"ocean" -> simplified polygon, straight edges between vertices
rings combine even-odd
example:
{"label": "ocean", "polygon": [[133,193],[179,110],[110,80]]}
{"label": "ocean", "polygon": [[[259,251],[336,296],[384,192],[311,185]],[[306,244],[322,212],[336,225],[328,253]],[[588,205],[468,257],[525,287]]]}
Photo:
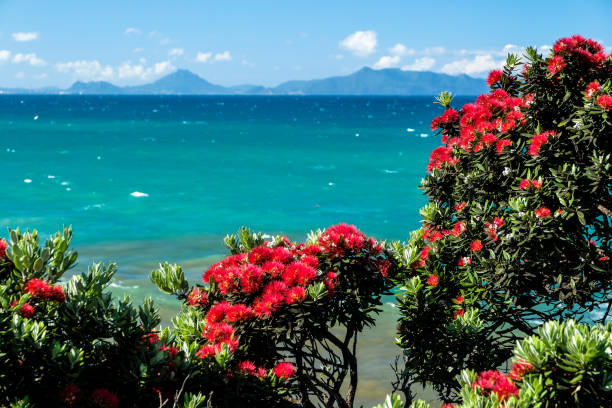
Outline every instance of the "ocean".
{"label": "ocean", "polygon": [[[111,286],[117,295],[129,294],[138,302],[148,295],[154,298],[166,320],[177,310],[178,302],[158,291],[147,277],[160,261],[181,263],[190,282],[199,282],[204,269],[227,254],[221,239],[242,226],[272,234],[284,234],[295,240],[303,240],[309,231],[346,221],[378,239],[405,240],[410,231],[419,227],[419,209],[428,201],[418,188],[431,151],[441,143],[429,128],[430,120],[443,111],[431,97],[180,96],[32,96],[0,95],[0,236],[6,235],[6,228],[37,229],[43,238],[69,224],[74,230],[73,246],[81,254],[75,272],[84,271],[93,262],[117,262],[119,271]],[[390,365],[401,350],[393,345],[397,317],[390,297],[377,327],[367,332],[359,344],[360,384],[356,402],[367,407],[382,401],[394,376]],[[467,98],[457,98],[457,106],[467,102]]]}

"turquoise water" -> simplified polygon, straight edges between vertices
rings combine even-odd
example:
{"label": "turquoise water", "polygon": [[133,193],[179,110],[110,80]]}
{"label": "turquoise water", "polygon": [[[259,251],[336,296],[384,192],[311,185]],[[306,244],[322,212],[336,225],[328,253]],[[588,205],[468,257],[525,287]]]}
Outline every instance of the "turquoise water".
{"label": "turquoise water", "polygon": [[[81,253],[77,273],[93,261],[116,261],[120,268],[113,286],[118,293],[129,293],[137,299],[152,295],[161,306],[167,319],[177,307],[173,299],[162,295],[148,282],[148,273],[162,260],[181,263],[192,281],[199,280],[205,267],[225,254],[221,238],[244,225],[269,233],[281,233],[302,241],[308,231],[345,221],[380,239],[402,240],[419,225],[418,209],[427,202],[417,186],[424,175],[429,152],[439,144],[439,138],[433,136],[428,124],[441,110],[430,97],[189,97],[164,96],[128,97],[98,96],[0,96],[0,232],[9,227],[36,228],[45,236],[71,223],[75,233],[73,245]],[[389,365],[398,350],[393,345],[395,318],[392,307],[387,307],[380,324],[361,343],[361,389],[358,400],[366,406],[383,398],[392,377]]]}

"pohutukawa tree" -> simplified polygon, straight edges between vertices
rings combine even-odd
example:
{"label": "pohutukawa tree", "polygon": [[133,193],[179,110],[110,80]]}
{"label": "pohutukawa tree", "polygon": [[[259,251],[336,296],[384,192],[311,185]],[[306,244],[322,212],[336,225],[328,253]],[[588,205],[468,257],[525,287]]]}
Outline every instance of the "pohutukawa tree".
{"label": "pohutukawa tree", "polygon": [[440,129],[443,145],[433,151],[422,187],[431,200],[421,211],[423,227],[412,234],[407,246],[396,246],[396,255],[405,268],[402,278],[405,290],[400,299],[399,345],[404,349],[405,369],[397,386],[409,394],[412,383],[431,383],[446,402],[457,398],[456,376],[466,367],[481,371],[498,368],[507,362],[517,340],[534,333],[534,328],[546,320],[573,318],[594,323],[608,320],[612,305],[611,235],[612,227],[611,157],[612,127],[612,59],[596,41],[574,36],[556,41],[550,55],[544,57],[528,47],[524,63],[515,55],[509,55],[503,70],[492,71],[487,80],[492,90],[456,111],[451,105],[451,95],[443,92],[438,101],[447,110],[432,121],[432,129]]}
{"label": "pohutukawa tree", "polygon": [[[190,288],[178,266],[164,265],[152,274],[152,279],[165,293],[172,293],[185,301],[185,307],[174,320],[175,332],[182,342],[191,344],[204,365],[219,361],[228,371],[226,393],[212,394],[212,400],[222,405],[230,398],[242,404],[250,402],[259,406],[352,407],[358,382],[356,347],[358,334],[366,327],[374,325],[374,315],[380,311],[381,296],[389,293],[397,268],[394,258],[381,244],[349,225],[340,224],[310,235],[306,243],[296,244],[284,237],[273,237],[266,242],[262,234],[252,234],[243,228],[237,236],[226,237],[226,245],[233,254],[211,266],[203,275],[203,285]],[[252,384],[251,395],[239,387],[247,383]]]}

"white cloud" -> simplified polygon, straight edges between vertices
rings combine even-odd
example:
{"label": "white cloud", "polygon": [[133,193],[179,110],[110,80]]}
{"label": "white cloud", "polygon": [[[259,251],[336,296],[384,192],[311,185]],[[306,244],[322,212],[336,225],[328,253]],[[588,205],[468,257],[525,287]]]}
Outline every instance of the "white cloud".
{"label": "white cloud", "polygon": [[167,45],[173,42],[170,38],[166,37],[166,38],[161,39],[159,43],[161,45]]}
{"label": "white cloud", "polygon": [[20,71],[15,74],[15,78],[17,79],[21,79],[25,78],[25,73]]}
{"label": "white cloud", "polygon": [[435,65],[436,59],[429,57],[423,57],[421,58],[417,58],[412,64],[404,65],[401,69],[405,71],[426,71],[431,69]]}
{"label": "white cloud", "polygon": [[38,32],[15,32],[17,33],[12,33],[12,36],[15,41],[20,42],[27,42],[38,39]]}
{"label": "white cloud", "polygon": [[171,56],[180,56],[184,54],[184,49],[180,48],[174,48],[170,50],[168,54]]}
{"label": "white cloud", "polygon": [[396,56],[384,56],[379,59],[374,65],[374,69],[382,69],[394,67],[398,65],[400,61],[400,56],[394,55]]}
{"label": "white cloud", "polygon": [[134,53],[139,53],[144,51],[144,48],[136,48],[131,51]]}
{"label": "white cloud", "polygon": [[166,60],[166,61],[159,62],[154,64],[153,71],[155,75],[162,75],[170,72],[175,70],[176,68],[170,61]]}
{"label": "white cloud", "polygon": [[209,60],[212,56],[212,52],[208,52],[204,53],[202,52],[198,52],[195,61],[198,62],[205,63],[209,61]]}
{"label": "white cloud", "polygon": [[143,64],[133,64],[129,61],[122,63],[117,69],[118,78],[123,79],[136,78],[142,80],[146,80],[150,78],[168,73],[176,69],[174,65],[168,60],[153,64],[153,66],[147,67]]}
{"label": "white cloud", "polygon": [[139,35],[143,32],[141,30],[133,27],[129,27],[125,29],[124,34],[129,36],[130,35]]}
{"label": "white cloud", "polygon": [[400,43],[397,44],[392,47],[390,49],[389,47],[389,51],[392,55],[401,57],[404,56],[416,54],[414,49],[409,49],[404,45]]}
{"label": "white cloud", "polygon": [[445,64],[439,71],[451,75],[464,74],[471,75],[484,73],[494,69],[502,67],[505,59],[495,60],[491,54],[484,54],[482,55],[477,55],[471,59],[462,59]]}
{"label": "white cloud", "polygon": [[0,50],[0,63],[4,63],[8,61],[10,59],[11,53],[9,50]]}
{"label": "white cloud", "polygon": [[76,61],[72,61],[55,64],[58,72],[65,73],[72,73],[75,78],[86,80],[94,80],[109,79],[113,76],[114,70],[109,64],[104,66],[96,60],[78,60]]}
{"label": "white cloud", "polygon": [[224,51],[223,53],[219,53],[215,54],[214,59],[216,61],[231,61],[232,58],[229,51]]}
{"label": "white cloud", "polygon": [[329,57],[337,60],[342,60],[344,57],[344,55],[342,54],[336,54]]}
{"label": "white cloud", "polygon": [[33,53],[25,54],[19,53],[14,55],[12,62],[16,64],[23,63],[28,63],[32,66],[42,66],[47,65],[45,61],[37,57],[35,53]]}
{"label": "white cloud", "polygon": [[377,32],[370,30],[365,31],[357,31],[348,36],[339,44],[340,48],[347,50],[357,56],[367,56],[372,54],[376,51],[376,47],[378,43],[377,38]]}
{"label": "white cloud", "polygon": [[249,61],[245,59],[244,58],[241,62],[243,66],[251,67],[251,68],[256,66],[257,65],[253,62]]}

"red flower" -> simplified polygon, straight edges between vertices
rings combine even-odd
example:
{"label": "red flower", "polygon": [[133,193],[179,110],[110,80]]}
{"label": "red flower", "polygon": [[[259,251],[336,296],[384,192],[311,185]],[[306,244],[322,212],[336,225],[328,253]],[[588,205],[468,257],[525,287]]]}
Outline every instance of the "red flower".
{"label": "red flower", "polygon": [[206,326],[203,331],[203,337],[207,339],[211,343],[228,343],[231,339],[234,333],[234,328],[226,323],[213,323]]}
{"label": "red flower", "polygon": [[66,299],[65,294],[62,287],[58,285],[56,285],[51,288],[49,295],[49,299],[53,301],[55,301],[59,303],[64,303]]}
{"label": "red flower", "polygon": [[143,335],[143,339],[147,341],[150,344],[154,344],[159,342],[160,340],[158,334],[154,332],[150,332],[150,333]]}
{"label": "red flower", "polygon": [[540,180],[531,180],[531,183],[534,188],[536,190],[541,188],[543,184],[544,183]]}
{"label": "red flower", "polygon": [[215,304],[211,307],[207,314],[205,318],[207,324],[210,324],[222,322],[225,318],[227,312],[231,305],[228,302],[224,301]]}
{"label": "red flower", "polygon": [[260,246],[253,249],[248,253],[247,258],[249,263],[260,265],[270,260],[273,254],[273,250],[270,248],[264,246]]}
{"label": "red flower", "polygon": [[499,400],[504,401],[514,394],[514,396],[518,395],[519,389],[504,375],[498,371],[491,370],[480,373],[477,379],[472,385],[472,389],[479,389],[482,394],[487,395],[492,393],[496,394]]}
{"label": "red flower", "polygon": [[267,372],[265,368],[259,367],[261,368],[258,368],[255,375],[259,378],[263,378],[267,376]]}
{"label": "red flower", "polygon": [[467,203],[466,202],[462,202],[460,203],[459,203],[454,206],[454,210],[457,212],[461,212],[465,207]]}
{"label": "red flower", "polygon": [[104,408],[115,408],[119,405],[119,400],[115,394],[104,388],[100,388],[93,391],[91,395],[91,399],[94,404],[99,407]]}
{"label": "red flower", "polygon": [[179,352],[180,352],[178,348],[173,346],[162,345],[159,349],[160,351],[164,351],[168,352],[169,357],[173,360],[178,356]]}
{"label": "red flower", "polygon": [[524,179],[520,182],[519,187],[521,189],[528,189],[531,185],[531,183],[529,179]]}
{"label": "red flower", "polygon": [[546,131],[539,134],[534,135],[529,146],[528,153],[533,156],[538,156],[541,146],[548,143],[549,136],[555,137],[559,135],[553,131]]}
{"label": "red flower", "polygon": [[454,317],[456,320],[459,317],[464,316],[465,312],[465,310],[464,309],[460,309],[456,311],[455,310]]}
{"label": "red flower", "polygon": [[487,133],[482,136],[481,141],[487,146],[491,146],[496,143],[498,139],[497,138],[496,136],[490,133]]}
{"label": "red flower", "polygon": [[512,145],[512,143],[510,140],[506,139],[501,139],[497,141],[496,146],[496,150],[497,154],[501,154],[503,151],[504,147]]}
{"label": "red flower", "polygon": [[280,276],[286,266],[283,263],[272,261],[263,264],[262,269],[263,271],[273,277],[277,277]]}
{"label": "red flower", "polygon": [[599,91],[601,87],[601,86],[598,81],[593,81],[587,85],[587,87],[585,90],[585,95],[587,98],[591,98],[595,96]]}
{"label": "red flower", "polygon": [[289,304],[300,302],[306,298],[306,293],[305,288],[300,286],[296,286],[291,288],[287,291],[286,298],[286,303]]}
{"label": "red flower", "polygon": [[28,319],[33,317],[35,313],[35,308],[29,303],[25,303],[25,304],[21,306],[19,313],[21,316]]}
{"label": "red flower", "polygon": [[226,320],[229,322],[234,322],[248,320],[254,316],[254,311],[250,307],[243,304],[236,304],[229,307],[226,312]]}
{"label": "red flower", "polygon": [[466,223],[461,221],[459,221],[454,225],[452,235],[457,236],[458,236],[463,233],[466,229]]}
{"label": "red flower", "polygon": [[194,287],[187,297],[187,303],[192,306],[198,306],[203,307],[207,305],[208,299],[207,292],[196,287]]}
{"label": "red flower", "polygon": [[550,209],[544,206],[542,206],[534,211],[535,214],[537,218],[546,218],[550,216],[552,214]]}
{"label": "red flower", "polygon": [[597,103],[601,108],[605,110],[609,110],[612,109],[612,96],[608,95],[602,95],[597,98]]}
{"label": "red flower", "polygon": [[246,374],[251,375],[255,375],[257,370],[257,368],[253,362],[246,360],[248,361],[243,361],[238,364],[238,370],[243,373]]}
{"label": "red flower", "polygon": [[5,240],[4,239],[0,239],[0,259],[4,257],[6,253],[7,248],[7,244]]}
{"label": "red flower", "polygon": [[316,271],[311,267],[300,262],[295,262],[288,266],[282,274],[282,278],[284,283],[288,286],[296,285],[307,286],[310,282],[316,278]]}
{"label": "red flower", "polygon": [[472,261],[471,257],[467,256],[459,258],[458,262],[458,266],[465,266],[470,265]]}
{"label": "red flower", "polygon": [[240,282],[242,290],[246,293],[254,293],[258,291],[262,282],[264,273],[262,269],[259,266],[251,264],[246,264],[241,267],[240,274]]}
{"label": "red flower", "polygon": [[498,69],[490,72],[487,79],[487,85],[490,87],[494,84],[500,81],[502,77],[502,71]]}
{"label": "red flower", "polygon": [[562,71],[565,67],[567,65],[563,57],[557,55],[557,56],[552,57],[552,58],[549,62],[548,66],[548,70],[551,75],[554,75]]}
{"label": "red flower", "polygon": [[338,283],[337,273],[333,272],[328,272],[323,282],[326,287],[326,289],[328,292],[328,296],[333,296],[335,292],[335,288]]}
{"label": "red flower", "polygon": [[482,250],[483,249],[483,245],[480,240],[474,240],[470,245],[470,250],[474,252],[477,252]]}
{"label": "red flower", "polygon": [[440,119],[441,123],[447,124],[451,124],[455,122],[459,119],[459,115],[457,111],[454,109],[447,109],[442,115]]}
{"label": "red flower", "polygon": [[432,287],[436,287],[439,283],[439,279],[438,276],[431,274],[427,279],[427,284]]}
{"label": "red flower", "polygon": [[387,278],[389,274],[388,273],[392,265],[390,261],[386,259],[385,259],[376,263],[377,268],[379,272],[383,277],[383,278]]}
{"label": "red flower", "polygon": [[509,376],[510,378],[516,381],[520,381],[526,372],[527,373],[535,368],[527,361],[522,359],[512,364]]}
{"label": "red flower", "polygon": [[261,317],[269,317],[284,304],[285,300],[285,296],[280,293],[269,293],[262,296],[262,297],[255,300],[253,308],[256,316]]}
{"label": "red flower", "polygon": [[73,385],[68,385],[62,389],[59,393],[59,398],[64,404],[68,406],[72,406],[79,402],[81,395],[81,391],[77,386]]}
{"label": "red flower", "polygon": [[51,292],[51,285],[47,282],[41,279],[33,278],[26,283],[24,290],[26,293],[30,293],[34,298],[41,299],[47,299]]}
{"label": "red flower", "polygon": [[463,303],[464,299],[465,298],[461,295],[460,295],[456,297],[453,301],[458,304],[459,304]]}
{"label": "red flower", "polygon": [[444,404],[440,407],[443,408],[454,408],[456,407],[452,404],[448,403]]}
{"label": "red flower", "polygon": [[328,252],[332,255],[341,256],[344,254],[344,249],[348,249],[355,252],[359,252],[365,246],[366,236],[353,225],[349,225],[345,223],[341,223],[330,227],[319,237],[318,243]]}
{"label": "red flower", "polygon": [[278,364],[274,367],[273,371],[275,375],[276,376],[281,379],[287,379],[291,377],[292,377],[295,372],[295,368],[292,363],[288,362],[282,362]]}
{"label": "red flower", "polygon": [[304,264],[313,268],[317,268],[319,264],[319,263],[318,259],[314,256],[308,255],[306,255],[302,257],[301,262]]}
{"label": "red flower", "polygon": [[423,260],[427,260],[429,256],[429,253],[431,249],[428,245],[421,250],[419,257]]}

